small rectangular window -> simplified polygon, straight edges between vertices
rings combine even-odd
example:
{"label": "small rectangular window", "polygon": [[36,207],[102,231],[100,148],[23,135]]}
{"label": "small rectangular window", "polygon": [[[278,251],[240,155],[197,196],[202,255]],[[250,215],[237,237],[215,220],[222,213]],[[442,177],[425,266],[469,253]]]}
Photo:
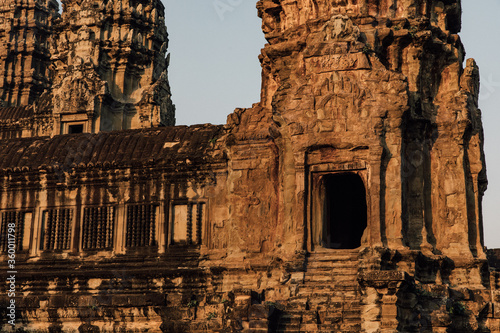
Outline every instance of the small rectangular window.
{"label": "small rectangular window", "polygon": [[156,244],[156,219],[158,206],[150,204],[144,204],[140,205],[131,205],[127,207],[126,246],[128,248],[155,246]]}
{"label": "small rectangular window", "polygon": [[40,250],[69,250],[71,245],[72,223],[73,213],[72,209],[51,209],[49,210],[44,210],[42,216],[42,230],[40,246]]}
{"label": "small rectangular window", "polygon": [[[0,241],[0,251],[7,253],[10,245],[15,245],[15,251],[19,252],[23,250],[23,240],[25,224],[25,218],[26,212],[14,211],[10,212],[2,212],[1,216]],[[14,229],[12,233],[10,229]]]}
{"label": "small rectangular window", "polygon": [[84,125],[82,124],[76,124],[74,125],[69,125],[68,128],[68,134],[76,134],[83,133],[84,127]]}
{"label": "small rectangular window", "polygon": [[84,250],[108,249],[113,247],[114,224],[115,218],[115,207],[89,207],[84,209],[83,222],[83,231],[82,244]]}

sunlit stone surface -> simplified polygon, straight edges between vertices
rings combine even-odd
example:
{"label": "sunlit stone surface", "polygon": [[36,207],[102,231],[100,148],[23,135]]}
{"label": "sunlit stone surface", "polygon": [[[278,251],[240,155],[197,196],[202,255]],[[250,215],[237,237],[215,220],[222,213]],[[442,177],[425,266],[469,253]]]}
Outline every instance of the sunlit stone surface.
{"label": "sunlit stone surface", "polygon": [[[479,73],[475,60],[467,59],[459,37],[461,10],[460,1],[406,0],[260,0],[257,5],[268,43],[262,51],[262,100],[249,109],[238,109],[228,117],[227,125],[174,126],[174,113],[166,72],[167,36],[161,2],[152,0],[67,1],[60,17],[53,1],[0,1],[1,18],[0,47],[0,96],[5,106],[0,109],[0,208],[2,271],[8,272],[8,225],[16,225],[16,329],[39,332],[500,332],[499,251],[486,251],[483,245],[481,201],[487,185],[481,117],[478,107]],[[6,33],[18,29],[34,29],[45,29],[44,54],[12,48],[41,43]],[[4,310],[10,302],[7,284],[2,285],[0,301]],[[2,331],[12,331],[5,314],[1,316]],[[30,75],[40,77],[37,84],[28,84]],[[31,19],[44,22],[25,26]]]}

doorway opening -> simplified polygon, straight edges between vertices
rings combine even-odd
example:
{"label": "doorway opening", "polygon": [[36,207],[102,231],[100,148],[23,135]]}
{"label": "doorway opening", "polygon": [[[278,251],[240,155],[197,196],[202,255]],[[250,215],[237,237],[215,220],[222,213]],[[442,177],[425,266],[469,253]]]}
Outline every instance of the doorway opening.
{"label": "doorway opening", "polygon": [[76,124],[74,125],[69,125],[68,128],[68,134],[78,134],[83,133],[84,129],[84,125],[82,124]]}
{"label": "doorway opening", "polygon": [[321,245],[326,248],[335,249],[354,249],[361,246],[361,240],[364,232],[367,226],[367,212],[366,193],[364,183],[359,175],[352,173],[339,173],[326,175],[322,177],[323,201],[323,211]]}

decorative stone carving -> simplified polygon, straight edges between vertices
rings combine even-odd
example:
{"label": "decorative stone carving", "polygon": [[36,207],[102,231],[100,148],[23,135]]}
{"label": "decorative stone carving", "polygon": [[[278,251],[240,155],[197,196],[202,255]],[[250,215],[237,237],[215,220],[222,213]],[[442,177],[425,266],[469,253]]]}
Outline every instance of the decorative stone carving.
{"label": "decorative stone carving", "polygon": [[58,15],[58,5],[56,0],[33,0],[29,1],[17,0],[0,0],[0,105],[11,106],[23,106],[33,103],[51,84],[48,71],[50,64],[49,41],[51,36],[53,21]]}
{"label": "decorative stone carving", "polygon": [[[297,181],[310,147],[331,146],[339,162],[353,160],[367,162],[369,173],[376,175],[368,185],[367,193],[376,193],[369,209],[376,226],[368,235],[368,243],[398,248],[408,246],[413,249],[428,248],[451,255],[484,257],[478,227],[480,223],[479,204],[486,180],[481,140],[482,129],[477,108],[477,69],[472,59],[463,68],[464,50],[457,33],[460,26],[457,10],[460,6],[457,0],[446,5],[431,1],[378,2],[368,1],[339,3],[323,1],[277,1],[263,0],[258,2],[259,14],[263,19],[268,45],[264,48],[262,57],[264,82],[262,107],[266,108],[280,130],[278,143],[297,178],[282,186],[302,188]],[[304,209],[297,197],[286,211],[300,211]],[[299,133],[295,129],[298,122],[303,128]],[[354,150],[350,147],[367,147],[362,150]],[[463,149],[465,136],[466,141],[467,153]]]}
{"label": "decorative stone carving", "polygon": [[[487,185],[481,117],[478,107],[479,71],[473,59],[464,63],[464,50],[457,33],[460,28],[460,1],[423,0],[261,0],[257,4],[268,43],[262,51],[262,100],[249,109],[236,109],[224,127],[213,125],[141,128],[174,122],[164,57],[167,46],[162,7],[157,0],[67,0],[52,43],[53,86],[28,107],[0,107],[0,232],[15,224],[20,252],[16,254],[17,277],[22,281],[16,310],[23,318],[16,329],[27,331],[113,332],[117,331],[194,332],[500,332],[500,281],[498,251],[483,251],[481,199]],[[0,239],[0,270],[8,271],[9,240]],[[0,303],[9,304],[7,284],[0,285]],[[25,138],[30,131],[40,135],[68,133],[72,134]],[[113,131],[133,127],[141,129]]]}
{"label": "decorative stone carving", "polygon": [[[168,81],[166,52],[168,40],[163,18],[164,8],[160,1],[107,1],[98,3],[94,1],[63,1],[64,10],[60,18],[54,19],[57,15],[57,3],[53,0],[42,6],[30,2],[32,16],[42,21],[26,27],[16,25],[14,16],[28,13],[20,2],[11,8],[4,5],[5,18],[0,30],[0,40],[6,43],[5,54],[0,59],[5,77],[0,85],[1,98],[6,105],[26,105],[34,102],[45,90],[44,101],[52,99],[51,103],[35,108],[33,124],[29,129],[33,135],[52,135],[69,133],[72,126],[83,126],[83,132],[94,132],[175,124],[175,108],[171,101],[170,87]],[[32,61],[30,56],[17,60],[13,52],[20,52],[10,48],[7,35],[14,33],[10,29],[25,29],[34,48],[43,47],[42,57],[38,51]],[[25,78],[33,75],[38,81],[30,79],[24,83],[16,84],[24,79],[13,79],[13,65],[17,74]],[[23,68],[32,64],[36,72],[21,74]],[[50,126],[41,126],[39,120],[50,118]],[[52,75],[48,73],[49,63]]]}
{"label": "decorative stone carving", "polygon": [[347,16],[339,15],[334,15],[321,29],[324,36],[324,42],[339,41],[345,41],[356,42],[360,36],[360,32],[358,27]]}
{"label": "decorative stone carving", "polygon": [[[65,9],[60,22],[54,27],[60,38],[54,38],[52,59],[55,65],[56,76],[53,87],[54,106],[59,102],[63,109],[54,110],[54,122],[65,122],[64,117],[68,118],[68,114],[82,113],[87,115],[87,131],[92,132],[175,124],[174,107],[170,99],[170,91],[166,69],[168,65],[165,58],[167,35],[163,20],[155,22],[145,15],[142,3],[132,11],[121,11],[122,1],[116,1],[118,7],[110,5],[114,2],[111,0],[105,5],[94,6],[94,1],[64,1]],[[62,101],[66,90],[64,81],[73,81],[81,77],[86,77],[85,81],[92,80],[93,86],[86,90],[82,103],[88,105],[86,110],[66,106]],[[160,2],[144,2],[148,13],[154,8],[162,13],[164,9]],[[122,21],[130,24],[121,25]],[[55,125],[56,134],[59,126]],[[125,1],[126,5],[134,6]]]}

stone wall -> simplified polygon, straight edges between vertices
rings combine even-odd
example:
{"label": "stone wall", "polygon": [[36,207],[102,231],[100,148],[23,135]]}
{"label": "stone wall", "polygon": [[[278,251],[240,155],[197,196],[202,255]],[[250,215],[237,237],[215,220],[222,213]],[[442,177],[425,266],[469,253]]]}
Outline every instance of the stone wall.
{"label": "stone wall", "polygon": [[[481,115],[478,106],[479,74],[474,59],[465,60],[460,37],[460,1],[350,1],[262,0],[256,3],[268,43],[261,53],[263,87],[261,102],[248,109],[236,109],[224,126],[173,127],[3,140],[0,146],[0,219],[2,230],[14,223],[17,232],[16,295],[18,329],[35,332],[414,332],[500,332],[500,278],[492,251],[487,259],[482,238],[481,199],[487,184],[482,141]],[[17,125],[23,116],[35,133],[55,134],[64,122],[90,122],[100,118],[101,130],[109,104],[117,108],[114,116],[121,118],[129,107],[144,115],[142,106],[158,106],[157,91],[165,91],[163,52],[165,35],[152,10],[158,3],[119,1],[100,2],[66,1],[62,18],[56,24],[59,40],[53,44],[57,70],[53,88],[15,118],[0,112],[1,120]],[[0,239],[3,252],[1,270],[6,271],[8,240]],[[157,123],[130,117],[131,127]],[[2,285],[0,303],[8,305],[7,286]],[[62,110],[64,98],[74,103],[66,114]],[[0,323],[4,331],[12,330],[2,313]],[[78,94],[72,87],[86,87],[88,94]],[[148,82],[152,86],[142,92],[138,82]],[[121,29],[120,20],[132,22]],[[120,128],[113,119],[110,129]]]}
{"label": "stone wall", "polygon": [[[82,251],[88,249],[92,252],[107,251],[107,255],[124,254],[129,247],[155,248],[158,253],[164,253],[169,243],[196,244],[207,244],[210,236],[206,231],[211,229],[205,223],[220,223],[221,214],[212,216],[220,205],[217,195],[225,181],[221,174],[220,185],[216,185],[215,180],[219,168],[225,169],[225,163],[221,154],[211,153],[209,149],[213,144],[211,140],[220,132],[220,126],[199,126],[156,129],[151,131],[132,131],[105,133],[98,135],[77,135],[49,138],[8,140],[1,148],[2,164],[2,194],[0,201],[3,223],[12,218],[19,222],[18,251],[20,258],[38,258],[48,254],[54,258],[77,259]],[[192,230],[185,228],[188,219]],[[144,224],[144,230],[134,223]],[[19,148],[24,152],[19,157]]]}
{"label": "stone wall", "polygon": [[17,138],[25,136],[30,136],[31,132],[29,123],[31,118],[33,117],[33,109],[29,107],[25,106],[19,107],[0,107],[0,139],[6,139]]}

